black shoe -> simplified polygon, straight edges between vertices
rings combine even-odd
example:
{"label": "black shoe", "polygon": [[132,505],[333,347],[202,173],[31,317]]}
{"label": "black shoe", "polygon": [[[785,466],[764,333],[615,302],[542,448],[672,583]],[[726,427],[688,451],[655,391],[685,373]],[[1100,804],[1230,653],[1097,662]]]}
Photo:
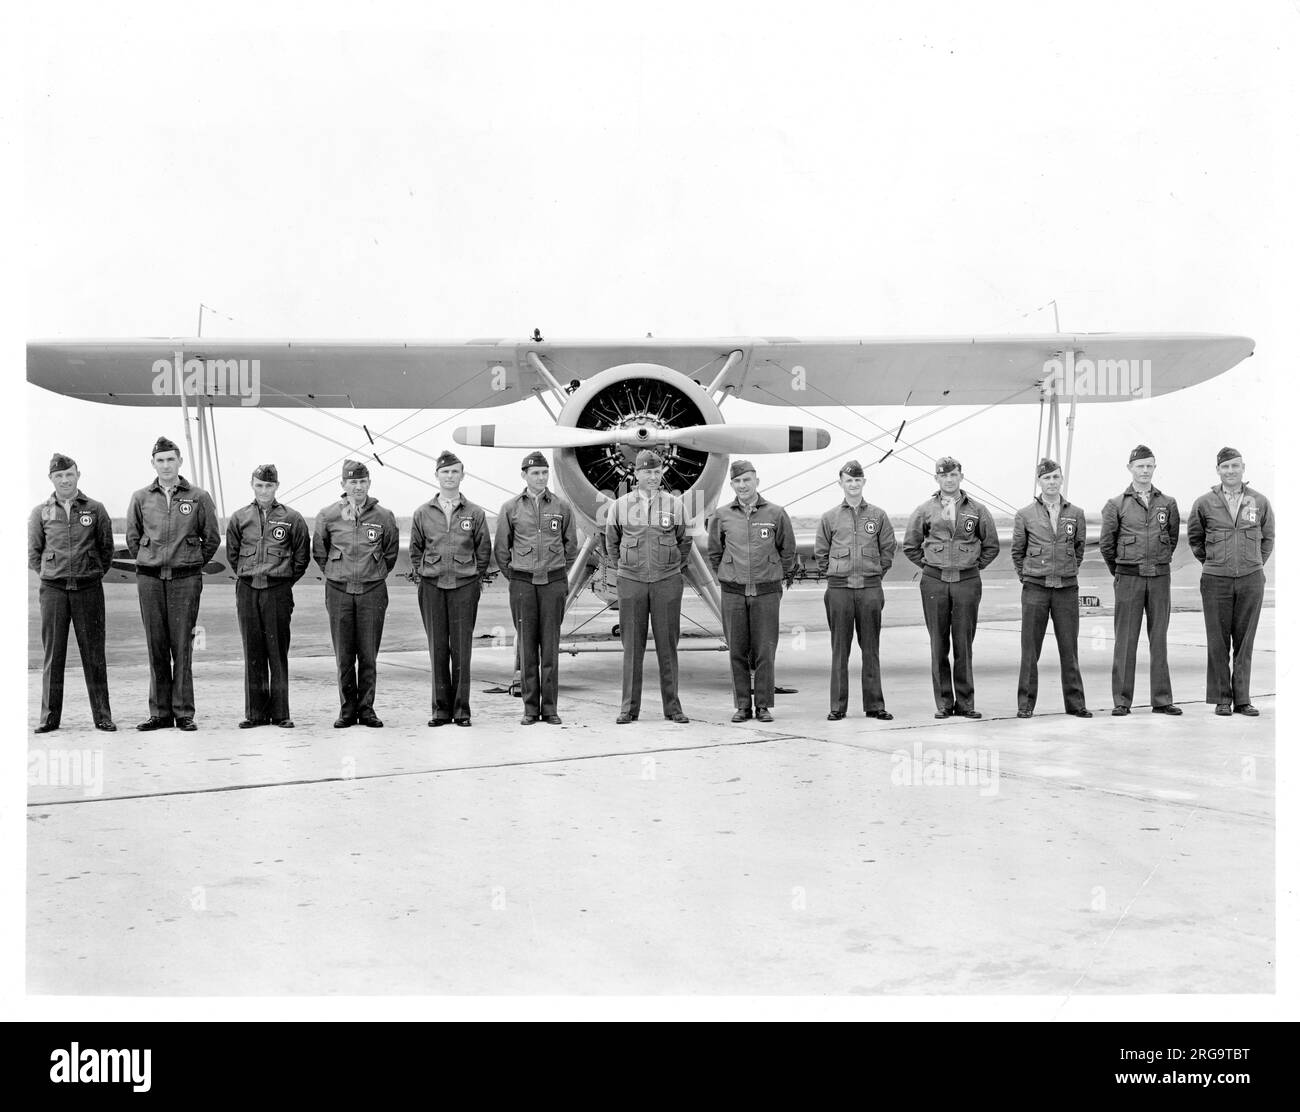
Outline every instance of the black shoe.
{"label": "black shoe", "polygon": [[451,720],[446,718],[431,718],[428,722],[428,726],[434,728],[445,726],[451,724]]}
{"label": "black shoe", "polygon": [[1077,710],[1068,712],[1067,713],[1079,718],[1087,719],[1093,717],[1093,713],[1085,707]]}
{"label": "black shoe", "polygon": [[269,724],[269,721],[265,719],[247,719],[239,721],[238,726],[241,729],[247,729],[261,727]]}
{"label": "black shoe", "polygon": [[1033,717],[1033,711],[1026,709],[1017,710],[1017,718],[1024,719],[1028,719]]}
{"label": "black shoe", "polygon": [[165,728],[171,728],[174,724],[173,719],[169,716],[151,716],[146,721],[138,724],[135,728],[140,731],[152,731]]}
{"label": "black shoe", "polygon": [[356,719],[351,717],[341,716],[332,724],[335,729],[350,728],[356,724]]}
{"label": "black shoe", "polygon": [[1230,705],[1225,703],[1216,705],[1215,714],[1219,716],[1231,716],[1233,712],[1231,703]]}
{"label": "black shoe", "polygon": [[631,723],[637,720],[638,716],[634,714],[620,714],[616,719],[616,724],[622,725]]}
{"label": "black shoe", "polygon": [[935,719],[945,719],[950,717],[955,713],[950,709],[942,709],[937,711],[933,714]]}
{"label": "black shoe", "polygon": [[873,718],[884,721],[891,721],[894,717],[891,713],[883,709],[873,712],[869,711],[865,713],[868,718]]}
{"label": "black shoe", "polygon": [[561,725],[563,720],[556,714],[543,716],[543,723],[550,725]]}
{"label": "black shoe", "polygon": [[1126,716],[1130,714],[1130,708],[1126,706],[1115,706],[1111,711],[1112,716]]}
{"label": "black shoe", "polygon": [[668,717],[670,721],[679,724],[688,724],[690,720],[684,713],[679,711]]}
{"label": "black shoe", "polygon": [[384,724],[377,716],[374,712],[360,714],[357,721],[365,727],[374,728],[382,728]]}
{"label": "black shoe", "polygon": [[839,721],[845,719],[845,712],[837,711],[830,711],[825,718],[829,721]]}
{"label": "black shoe", "polygon": [[1174,716],[1178,716],[1183,714],[1182,709],[1177,706],[1169,703],[1168,705],[1152,706],[1152,713],[1164,714]]}
{"label": "black shoe", "polygon": [[95,729],[106,732],[116,732],[117,728],[111,719],[104,719],[95,723]]}
{"label": "black shoe", "polygon": [[177,717],[175,721],[175,725],[177,729],[187,732],[192,732],[198,729],[192,717]]}
{"label": "black shoe", "polygon": [[[45,723],[33,729],[35,734],[42,734],[55,731],[59,729],[59,723]],[[139,728],[145,728],[143,725]]]}
{"label": "black shoe", "polygon": [[462,717],[453,719],[454,724],[459,727],[470,727],[472,723],[470,717]]}
{"label": "black shoe", "polygon": [[749,720],[753,717],[753,711],[747,707],[745,708],[738,708],[733,714],[731,721],[735,724]]}
{"label": "black shoe", "polygon": [[1234,713],[1252,717],[1259,716],[1260,711],[1251,704],[1246,704],[1234,707]]}
{"label": "black shoe", "polygon": [[528,726],[536,724],[540,717],[536,715],[525,715],[520,719],[520,724],[524,726]]}
{"label": "black shoe", "polygon": [[955,711],[954,715],[965,717],[969,719],[982,719],[982,713],[972,709],[963,711]]}
{"label": "black shoe", "polygon": [[290,729],[295,728],[295,723],[288,718],[277,720],[272,720],[271,725],[279,728]]}
{"label": "black shoe", "polygon": [[773,722],[773,717],[769,708],[765,707],[757,707],[755,710],[755,720],[763,722]]}

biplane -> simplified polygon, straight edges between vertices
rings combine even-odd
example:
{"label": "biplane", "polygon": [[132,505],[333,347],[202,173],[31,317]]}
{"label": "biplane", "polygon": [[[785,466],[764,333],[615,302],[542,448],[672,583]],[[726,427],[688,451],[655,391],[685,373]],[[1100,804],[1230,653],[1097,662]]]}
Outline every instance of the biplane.
{"label": "biplane", "polygon": [[[806,415],[812,407],[1039,405],[1037,452],[1063,460],[1067,487],[1077,406],[1171,395],[1228,370],[1253,353],[1253,340],[1233,335],[1101,333],[975,337],[799,339],[793,337],[545,341],[537,330],[530,340],[491,338],[458,341],[229,339],[43,340],[27,344],[28,381],[68,397],[112,405],[179,407],[184,413],[188,452],[201,487],[220,475],[209,427],[212,409],[225,407],[368,410],[418,407],[469,412],[533,401],[545,415],[544,423],[515,410],[510,423],[457,426],[452,439],[464,446],[553,451],[552,486],[572,503],[580,524],[581,552],[569,576],[567,608],[589,584],[607,605],[613,603],[613,576],[603,550],[604,507],[633,485],[635,452],[653,446],[665,457],[664,488],[681,496],[696,532],[723,492],[730,456],[814,452],[830,447],[831,433],[815,424],[757,424],[726,421],[722,412],[732,398]],[[684,576],[720,623],[720,589],[698,542]],[[407,445],[361,425],[369,442],[363,454],[378,461]],[[881,442],[886,457],[900,441],[904,423],[843,448],[843,455]],[[191,415],[199,434],[197,451],[190,434]]]}

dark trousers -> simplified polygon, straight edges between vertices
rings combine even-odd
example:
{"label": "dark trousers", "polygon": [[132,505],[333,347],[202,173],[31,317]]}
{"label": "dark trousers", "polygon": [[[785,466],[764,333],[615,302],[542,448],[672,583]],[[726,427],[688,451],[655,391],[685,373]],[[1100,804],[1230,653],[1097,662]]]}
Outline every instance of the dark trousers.
{"label": "dark trousers", "polygon": [[721,591],[723,632],[729,646],[734,698],[737,708],[746,709],[752,705],[769,708],[773,706],[775,693],[774,663],[779,631],[779,615],[781,595],[779,591],[751,596]]}
{"label": "dark trousers", "polygon": [[1173,700],[1167,653],[1167,633],[1170,616],[1170,575],[1150,577],[1120,574],[1114,577],[1115,608],[1114,617],[1115,646],[1112,670],[1112,692],[1114,706],[1130,707],[1133,701],[1138,643],[1145,613],[1149,646],[1151,702],[1153,706],[1171,705]]}
{"label": "dark trousers", "polygon": [[623,654],[621,714],[639,715],[641,701],[643,663],[648,627],[653,629],[659,672],[663,713],[667,718],[679,713],[677,648],[680,632],[680,614],[683,591],[682,576],[675,574],[653,583],[643,583],[620,576],[618,580],[619,617]]}
{"label": "dark trousers", "polygon": [[1079,606],[1077,586],[1049,588],[1026,579],[1022,587],[1021,657],[1017,698],[1019,710],[1034,711],[1038,690],[1038,663],[1049,617],[1052,623],[1060,658],[1061,680],[1066,712],[1085,709],[1086,704],[1078,657]]}
{"label": "dark trousers", "polygon": [[151,716],[167,718],[193,717],[195,712],[192,673],[192,646],[203,583],[201,574],[168,580],[137,574],[138,593],[150,664],[149,710]]}
{"label": "dark trousers", "polygon": [[846,715],[848,708],[848,662],[855,635],[862,661],[861,677],[863,710],[869,713],[885,710],[879,663],[879,644],[884,598],[882,587],[877,586],[860,588],[832,587],[827,589],[824,600],[831,640],[830,710]]}
{"label": "dark trousers", "polygon": [[289,582],[271,584],[263,589],[253,588],[244,578],[236,582],[236,610],[245,658],[245,718],[254,721],[278,721],[290,718],[288,695],[288,652],[290,644],[290,620],[294,605],[292,586]]}
{"label": "dark trousers", "polygon": [[354,719],[373,710],[376,688],[377,657],[381,643],[388,600],[386,584],[382,582],[362,594],[351,594],[327,579],[326,586],[326,605],[337,668],[341,718]]}
{"label": "dark trousers", "polygon": [[105,643],[105,602],[101,583],[75,590],[43,582],[39,589],[42,643],[44,654],[40,724],[58,726],[61,720],[69,624],[75,633],[94,722],[112,720],[106,670]]}
{"label": "dark trousers", "polygon": [[422,579],[418,588],[418,602],[427,638],[433,675],[432,698],[432,718],[444,720],[470,718],[471,658],[473,635],[481,589],[480,580],[474,579],[454,588],[441,588]]}
{"label": "dark trousers", "polygon": [[960,712],[974,709],[973,661],[972,648],[977,625],[979,604],[982,596],[982,583],[979,576],[947,584],[937,577],[921,576],[920,587],[924,615],[931,645],[931,664],[933,691],[937,709]]}
{"label": "dark trousers", "polygon": [[519,656],[524,714],[531,716],[555,715],[557,711],[559,642],[568,585],[564,579],[542,585],[511,578],[509,582],[509,600],[517,636],[516,643]]}
{"label": "dark trousers", "polygon": [[1216,704],[1232,704],[1239,707],[1250,704],[1250,684],[1253,644],[1264,597],[1265,573],[1261,570],[1238,578],[1203,575],[1200,584],[1207,638],[1207,669],[1206,702]]}

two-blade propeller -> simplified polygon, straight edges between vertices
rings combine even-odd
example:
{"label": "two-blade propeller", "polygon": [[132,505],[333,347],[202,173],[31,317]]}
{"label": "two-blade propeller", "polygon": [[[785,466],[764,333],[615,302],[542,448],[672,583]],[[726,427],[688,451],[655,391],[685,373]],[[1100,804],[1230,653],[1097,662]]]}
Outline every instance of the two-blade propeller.
{"label": "two-blade propeller", "polygon": [[468,446],[521,448],[575,448],[609,445],[653,447],[659,445],[674,445],[703,452],[761,454],[821,450],[829,445],[829,433],[822,428],[777,425],[706,424],[673,429],[660,429],[642,425],[606,430],[592,430],[567,427],[537,428],[517,428],[495,425],[480,425],[457,428],[452,435],[456,443]]}

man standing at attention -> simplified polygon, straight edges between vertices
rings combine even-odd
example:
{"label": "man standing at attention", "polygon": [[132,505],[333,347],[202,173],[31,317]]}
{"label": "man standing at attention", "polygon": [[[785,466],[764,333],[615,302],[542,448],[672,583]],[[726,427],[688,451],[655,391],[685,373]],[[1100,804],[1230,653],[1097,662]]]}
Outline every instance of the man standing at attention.
{"label": "man standing at attention", "polygon": [[855,634],[861,656],[861,679],[863,708],[867,717],[889,721],[894,717],[885,708],[880,669],[879,644],[884,601],[882,579],[893,563],[897,541],[887,512],[863,499],[865,476],[862,465],[853,459],[841,467],[838,481],[844,496],[842,502],[822,515],[813,547],[819,572],[827,579],[824,600],[831,640],[830,702],[829,721],[844,720],[848,710],[848,661]]}
{"label": "man standing at attention", "polygon": [[1052,622],[1060,660],[1062,686],[1066,712],[1080,718],[1093,717],[1086,705],[1078,658],[1079,611],[1077,570],[1083,559],[1086,541],[1086,519],[1082,510],[1061,497],[1062,470],[1055,460],[1042,459],[1036,468],[1040,495],[1015,515],[1011,555],[1022,589],[1021,659],[1017,699],[1019,719],[1032,717],[1038,693],[1038,663],[1049,616]]}
{"label": "man standing at attention", "polygon": [[558,646],[568,588],[567,575],[577,556],[576,528],[570,504],[548,490],[549,464],[540,451],[525,456],[520,469],[527,489],[501,506],[496,529],[494,552],[497,566],[508,579],[512,615],[515,621],[524,707],[521,725],[535,725],[539,718],[547,724],[558,725]]}
{"label": "man standing at attention", "polygon": [[931,642],[933,687],[937,718],[942,719],[956,715],[974,719],[983,717],[974,707],[973,661],[972,652],[982,590],[980,572],[996,559],[1001,544],[989,509],[960,490],[963,474],[960,462],[949,456],[935,461],[939,490],[913,512],[904,537],[904,553],[923,570],[920,587],[924,615]]}
{"label": "man standing at attention", "polygon": [[681,725],[689,722],[678,697],[678,646],[684,570],[692,544],[681,499],[662,491],[663,470],[661,457],[654,450],[641,450],[635,458],[636,487],[609,506],[605,526],[606,550],[610,559],[617,559],[619,619],[623,652],[622,699],[617,724],[627,724],[639,718],[642,687],[642,669],[648,628],[653,628],[664,717]]}
{"label": "man standing at attention", "polygon": [[1129,715],[1134,693],[1137,648],[1145,613],[1150,654],[1150,687],[1153,713],[1181,715],[1183,710],[1174,704],[1167,655],[1167,634],[1171,608],[1170,575],[1171,559],[1179,539],[1180,519],[1177,502],[1152,485],[1157,462],[1151,449],[1140,444],[1131,451],[1128,466],[1133,481],[1121,494],[1110,499],[1104,506],[1099,546],[1101,554],[1114,579],[1115,608],[1114,617],[1115,644],[1112,672],[1113,716]]}
{"label": "man standing at attention", "polygon": [[385,581],[400,555],[398,529],[394,515],[369,495],[371,480],[366,464],[348,459],[342,466],[343,498],[326,506],[316,515],[311,554],[326,579],[325,598],[337,668],[340,709],[334,728],[348,728],[358,723],[375,729],[384,726],[375,711],[377,656],[382,639],[388,596]]}
{"label": "man standing at attention", "polygon": [[236,611],[245,656],[245,717],[239,724],[240,728],[255,728],[269,723],[282,728],[293,728],[288,699],[288,656],[294,586],[311,563],[311,539],[302,515],[276,500],[279,483],[276,465],[264,464],[254,469],[249,482],[255,499],[232,514],[227,527],[226,554],[236,578]]}
{"label": "man standing at attention", "polygon": [[174,726],[183,731],[196,731],[192,671],[192,640],[201,598],[203,568],[216,552],[221,542],[215,505],[207,492],[190,484],[178,473],[183,459],[177,445],[165,437],[159,437],[150,454],[157,478],[152,484],[133,493],[126,514],[126,545],[136,564],[138,593],[150,664],[149,718],[136,728],[147,731]]}
{"label": "man standing at attention", "polygon": [[454,453],[444,450],[435,461],[435,475],[439,490],[433,499],[414,510],[410,546],[411,569],[418,577],[418,601],[428,643],[433,675],[432,716],[427,726],[440,727],[452,722],[461,727],[471,727],[470,685],[472,641],[483,577],[487,574],[492,548],[484,510],[464,497],[460,491],[465,466]]}
{"label": "man standing at attention", "polygon": [[1200,585],[1207,636],[1207,702],[1215,705],[1217,715],[1226,716],[1236,713],[1253,717],[1260,712],[1250,703],[1250,682],[1253,644],[1264,595],[1265,579],[1263,569],[1274,547],[1274,516],[1267,498],[1244,482],[1244,459],[1236,449],[1224,447],[1217,455],[1217,468],[1221,482],[1195,501],[1188,523],[1188,537],[1193,553],[1203,565]]}
{"label": "man standing at attention", "polygon": [[731,485],[737,497],[730,504],[718,507],[708,522],[708,557],[720,583],[724,632],[729,648],[735,706],[734,723],[752,718],[769,723],[775,694],[774,665],[779,629],[779,614],[782,591],[791,584],[798,552],[790,519],[785,509],[764,499],[758,491],[758,476],[750,460],[735,460],[730,467]]}
{"label": "man standing at attention", "polygon": [[35,731],[40,735],[60,728],[69,622],[74,630],[96,729],[115,732],[110,706],[105,653],[105,607],[102,579],[111,566],[114,549],[111,518],[102,504],[84,495],[79,488],[79,470],[75,461],[58,452],[50,459],[49,476],[54,492],[31,512],[28,525],[28,564],[40,577],[39,599],[44,657],[40,719]]}

